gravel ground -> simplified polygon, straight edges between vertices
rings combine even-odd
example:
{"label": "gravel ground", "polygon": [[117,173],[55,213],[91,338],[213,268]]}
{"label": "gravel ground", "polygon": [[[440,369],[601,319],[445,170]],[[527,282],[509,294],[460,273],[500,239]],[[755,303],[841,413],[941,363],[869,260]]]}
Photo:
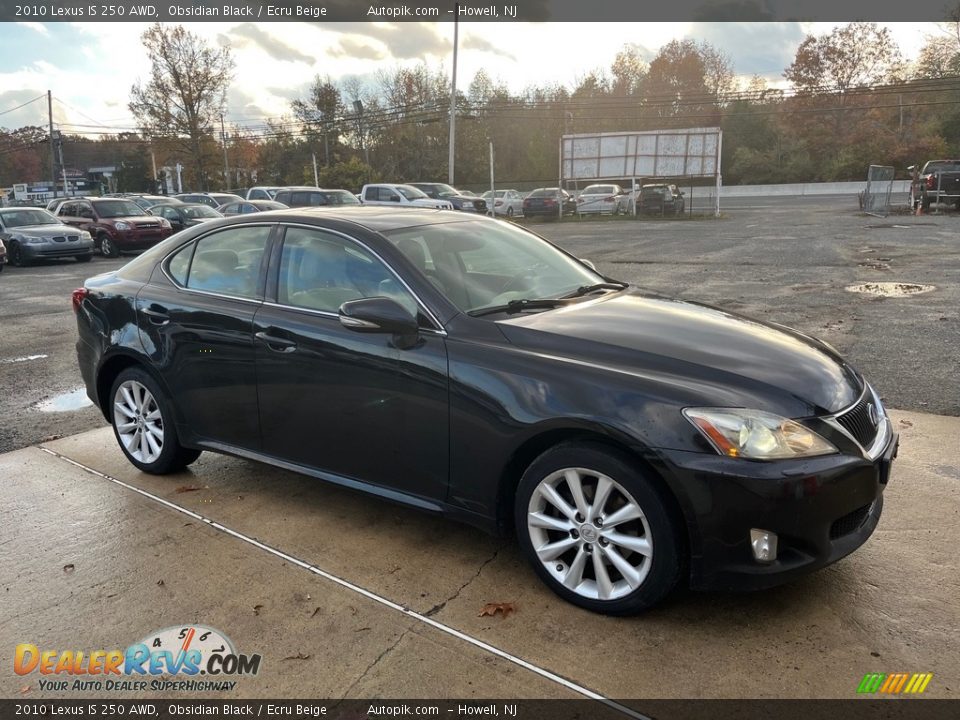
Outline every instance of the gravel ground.
{"label": "gravel ground", "polygon": [[[764,201],[732,208],[723,219],[658,221],[600,220],[535,223],[533,228],[579,256],[593,260],[604,274],[667,294],[710,303],[734,312],[783,323],[816,335],[833,344],[874,383],[891,407],[947,415],[960,415],[960,216],[955,214],[875,218],[858,215],[850,198],[807,199]],[[26,268],[5,267],[0,281],[0,453],[103,425],[102,415],[92,407],[44,413],[36,405],[82,387],[75,354],[76,327],[69,294],[88,276],[120,267],[124,261],[99,258],[84,266],[67,260]],[[934,292],[892,300],[846,292],[847,285],[882,281],[934,284]]]}

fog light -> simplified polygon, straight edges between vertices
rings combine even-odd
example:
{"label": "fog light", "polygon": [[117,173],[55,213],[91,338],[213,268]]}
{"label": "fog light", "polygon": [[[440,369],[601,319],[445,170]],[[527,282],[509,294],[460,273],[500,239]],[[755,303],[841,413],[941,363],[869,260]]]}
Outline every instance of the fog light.
{"label": "fog light", "polygon": [[750,535],[752,552],[756,561],[764,563],[771,563],[775,561],[777,556],[777,534],[770,531],[759,529],[750,529]]}

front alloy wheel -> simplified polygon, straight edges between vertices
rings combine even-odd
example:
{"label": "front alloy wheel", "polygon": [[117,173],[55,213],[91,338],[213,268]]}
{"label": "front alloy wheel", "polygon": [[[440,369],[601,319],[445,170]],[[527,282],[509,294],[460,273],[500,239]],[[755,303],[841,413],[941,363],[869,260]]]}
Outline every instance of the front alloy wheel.
{"label": "front alloy wheel", "polygon": [[105,234],[101,236],[100,245],[101,252],[104,257],[113,258],[119,257],[120,252],[114,241],[107,235]]}
{"label": "front alloy wheel", "polygon": [[537,459],[525,474],[518,489],[516,509],[519,541],[538,574],[562,597],[587,609],[610,614],[630,614],[648,608],[666,596],[678,582],[682,567],[679,552],[682,543],[675,523],[659,489],[634,467],[629,458],[615,450],[590,443],[560,445]]}
{"label": "front alloy wheel", "polygon": [[114,382],[111,394],[111,418],[116,438],[128,460],[140,470],[153,474],[165,474],[178,471],[198,458],[201,451],[181,447],[173,421],[173,409],[157,381],[147,372],[137,367],[131,367],[121,372]]}

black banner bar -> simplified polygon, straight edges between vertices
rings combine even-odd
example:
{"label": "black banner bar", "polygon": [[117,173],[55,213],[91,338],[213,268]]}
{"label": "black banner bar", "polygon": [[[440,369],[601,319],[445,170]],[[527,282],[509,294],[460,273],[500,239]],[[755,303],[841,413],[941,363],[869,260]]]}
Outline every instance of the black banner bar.
{"label": "black banner bar", "polygon": [[22,1],[0,0],[0,21],[61,22],[205,22],[274,22],[287,21],[330,22],[387,21],[394,22],[448,22],[456,18],[464,22],[637,22],[690,21],[713,22],[736,21],[810,21],[843,22],[858,20],[885,22],[948,21],[955,18],[960,8],[959,0],[766,0],[622,0],[599,3],[580,0],[509,0],[497,3],[478,0],[459,2],[376,0],[271,0],[181,0],[169,1],[107,0],[103,3],[84,0]]}
{"label": "black banner bar", "polygon": [[25,698],[17,700],[0,700],[0,719],[68,717],[109,718],[132,717],[165,720],[202,717],[349,720],[436,718],[462,720],[466,718],[497,718],[501,720],[619,720],[632,717],[641,720],[880,720],[955,720],[960,714],[960,701],[907,698],[833,700],[619,700],[614,703],[585,700],[382,700],[248,700],[242,699],[198,700],[118,699],[50,700]]}

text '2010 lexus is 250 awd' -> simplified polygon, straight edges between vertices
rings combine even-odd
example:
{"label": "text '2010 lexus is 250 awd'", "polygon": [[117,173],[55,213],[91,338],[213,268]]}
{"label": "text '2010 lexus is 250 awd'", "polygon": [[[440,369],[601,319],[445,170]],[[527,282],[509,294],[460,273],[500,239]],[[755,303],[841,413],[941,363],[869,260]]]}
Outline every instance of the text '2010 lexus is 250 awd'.
{"label": "text '2010 lexus is 250 awd'", "polygon": [[588,609],[613,614],[634,613],[654,605],[681,582],[698,589],[755,589],[771,586],[836,561],[862,545],[876,528],[898,438],[874,389],[828,345],[790,329],[640,290],[616,281],[527,230],[495,219],[424,209],[347,207],[277,211],[208,223],[174,235],[116,271],[91,278],[72,295],[79,327],[78,355],[88,394],[113,427],[123,453],[141,471],[160,474],[181,470],[205,450],[253,459],[503,533],[514,532],[538,576],[561,597]]}

